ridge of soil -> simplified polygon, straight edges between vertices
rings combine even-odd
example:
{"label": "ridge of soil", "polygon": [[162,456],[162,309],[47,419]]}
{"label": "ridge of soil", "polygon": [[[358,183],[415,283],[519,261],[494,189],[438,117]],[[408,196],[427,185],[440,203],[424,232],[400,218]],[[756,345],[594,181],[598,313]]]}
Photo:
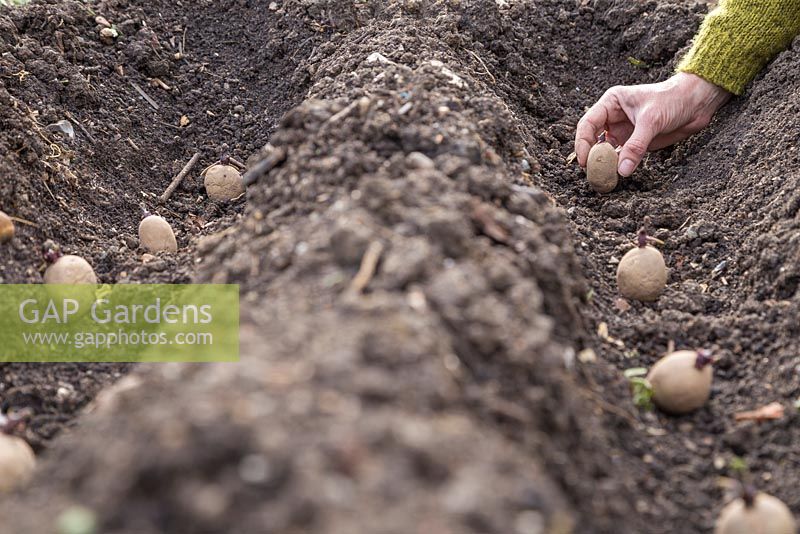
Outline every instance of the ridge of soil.
{"label": "ridge of soil", "polygon": [[[245,158],[266,141],[287,153],[286,161],[250,188],[246,207],[196,203],[199,183],[180,193],[174,204],[185,250],[173,261],[178,274],[156,275],[122,246],[104,263],[113,231],[88,248],[62,219],[78,215],[57,207],[59,195],[74,201],[86,218],[132,229],[141,197],[124,197],[130,183],[98,155],[43,161],[50,152],[21,106],[0,108],[0,143],[20,154],[0,163],[13,178],[0,207],[26,215],[25,193],[43,202],[40,228],[25,228],[13,258],[1,261],[11,280],[37,281],[37,247],[46,235],[91,256],[103,280],[118,281],[124,268],[132,280],[239,282],[242,288],[241,364],[141,366],[99,396],[75,433],[67,432],[49,449],[32,487],[0,505],[13,532],[46,532],[68,505],[85,505],[96,513],[103,532],[515,532],[640,532],[708,532],[724,500],[718,476],[737,476],[736,465],[746,464],[756,485],[799,510],[800,492],[795,488],[797,425],[797,246],[797,45],[777,58],[744,96],[729,104],[709,129],[671,150],[656,153],[611,196],[589,192],[582,172],[566,163],[579,114],[612,84],[663,80],[708,7],[699,3],[536,2],[297,2],[242,2],[226,7],[200,1],[190,13],[178,3],[98,3],[96,11],[110,17],[125,11],[138,29],[112,47],[83,42],[94,27],[81,4],[37,4],[0,20],[1,59],[21,61],[50,99],[46,123],[68,108],[98,132],[110,120],[99,103],[121,100],[142,114],[153,114],[128,86],[113,82],[120,57],[142,88],[153,75],[174,86],[169,109],[192,117],[192,126],[169,144],[174,129],[136,117],[124,130],[149,156],[141,160],[128,141],[104,134],[98,144],[133,159],[133,187],[158,194],[169,180],[168,172],[154,185],[151,169],[175,160],[174,172],[196,146]],[[678,419],[633,408],[621,370],[651,364],[673,343],[677,348],[711,346],[720,358],[709,406]],[[656,304],[620,303],[612,276],[645,213],[653,219],[671,271],[669,289]],[[67,76],[98,60],[98,102],[82,103],[92,91],[43,87],[50,73],[15,45],[58,47],[55,29],[96,56],[52,56]],[[95,178],[126,211],[98,209],[95,195],[68,181],[73,167]],[[778,421],[735,423],[732,414],[778,400],[790,409]],[[38,99],[4,72],[0,95],[29,105]],[[191,44],[186,62],[162,62],[185,28]],[[44,404],[67,420],[109,378],[86,384],[86,394],[72,409]],[[210,72],[242,84],[241,100],[219,100],[221,83]],[[365,256],[378,262],[365,287],[352,289]],[[57,188],[49,205],[41,173]],[[52,382],[46,377],[38,397],[52,398]],[[603,322],[618,344],[594,334]],[[583,348],[593,348],[597,361],[576,358]],[[245,120],[230,111],[236,101],[245,107]],[[197,114],[215,104],[215,120]],[[246,39],[223,40],[242,27]],[[194,217],[216,223],[189,226]]]}

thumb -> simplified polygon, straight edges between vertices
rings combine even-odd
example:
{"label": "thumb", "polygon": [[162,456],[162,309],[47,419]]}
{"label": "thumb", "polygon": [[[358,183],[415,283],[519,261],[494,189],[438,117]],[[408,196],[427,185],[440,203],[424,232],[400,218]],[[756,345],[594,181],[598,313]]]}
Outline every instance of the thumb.
{"label": "thumb", "polygon": [[633,132],[630,137],[623,145],[619,158],[620,162],[618,170],[619,174],[624,177],[630,176],[638,166],[656,135],[656,130],[651,122],[642,117],[643,120],[638,121]]}

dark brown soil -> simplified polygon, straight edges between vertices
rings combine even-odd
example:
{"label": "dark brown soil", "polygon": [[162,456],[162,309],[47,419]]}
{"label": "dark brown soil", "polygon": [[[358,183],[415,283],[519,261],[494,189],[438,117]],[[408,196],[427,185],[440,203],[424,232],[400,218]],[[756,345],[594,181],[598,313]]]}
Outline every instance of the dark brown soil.
{"label": "dark brown soil", "polygon": [[[222,7],[206,2],[189,11],[177,5],[169,21],[154,5],[145,10],[128,2],[101,2],[93,5],[59,0],[4,12],[0,20],[0,154],[0,209],[34,224],[17,224],[17,239],[0,249],[0,283],[39,283],[44,266],[42,243],[52,238],[66,253],[77,253],[88,259],[103,282],[178,283],[191,280],[195,237],[225,228],[238,218],[243,201],[229,207],[205,201],[199,171],[225,153],[243,160],[264,143],[279,117],[302,98],[304,74],[295,74],[295,63],[309,54],[315,40],[325,35],[266,9],[241,9],[228,25]],[[4,366],[3,397],[5,409],[33,408],[34,416],[25,437],[40,446],[101,388],[128,370],[125,365],[89,365],[51,366],[18,364]],[[143,208],[161,214],[174,226],[181,249],[178,255],[168,255],[145,262],[136,235]],[[159,206],[157,198],[197,149],[204,154],[191,176],[182,185],[167,206]],[[123,34],[115,45],[102,44],[94,17],[100,14],[116,25]],[[247,53],[231,53],[230,34],[243,31],[249,36]],[[46,126],[63,119],[72,120],[75,139],[48,130]],[[160,107],[155,111],[136,91],[132,83],[143,89]],[[168,91],[149,82],[156,77],[170,87]],[[56,393],[61,386],[69,390],[67,397]],[[249,58],[258,56],[259,68],[254,68]],[[183,114],[192,122],[180,128]],[[174,59],[178,50],[185,50],[183,59]]]}
{"label": "dark brown soil", "polygon": [[[797,471],[798,328],[797,201],[798,61],[791,50],[777,59],[744,97],[731,103],[708,130],[674,149],[651,155],[643,168],[610,196],[591,194],[579,169],[566,163],[579,114],[610,85],[665,78],[707,9],[704,3],[528,2],[295,2],[266,2],[108,3],[40,3],[0,18],[0,144],[4,149],[0,209],[32,221],[0,261],[4,282],[40,281],[40,244],[48,237],[91,260],[103,281],[237,282],[242,288],[242,361],[238,364],[141,366],[98,396],[89,414],[42,453],[43,464],[31,488],[0,505],[9,532],[50,532],[60,512],[76,503],[94,510],[104,533],[392,532],[483,533],[708,532],[724,500],[718,477],[737,475],[733,466],[745,463],[755,484],[800,511]],[[25,437],[42,446],[100,389],[127,370],[111,366],[14,366],[4,368],[5,407],[32,407],[36,415]],[[695,414],[677,418],[635,408],[621,371],[651,364],[670,347],[712,347],[720,358],[711,402]],[[246,205],[216,206],[203,199],[196,172],[165,209],[153,201],[196,148],[204,150],[203,166],[227,151],[243,161],[267,141],[288,158],[250,188]],[[620,303],[613,281],[616,266],[645,214],[651,216],[672,274],[666,294],[656,304]],[[166,215],[179,231],[180,254],[143,264],[134,239],[141,203]],[[733,414],[774,401],[785,404],[785,417],[768,423],[735,423]],[[54,137],[43,127],[68,113],[83,125],[75,141],[58,140],[61,156],[52,158]],[[115,45],[100,43],[93,14],[102,14],[123,30]],[[363,287],[352,287],[364,256],[376,255],[378,268]],[[131,81],[158,101],[158,112],[140,98]],[[596,335],[602,322],[616,342]],[[173,59],[186,34],[185,59]],[[171,88],[166,91],[147,82],[155,76]],[[593,348],[595,362],[577,355]]]}

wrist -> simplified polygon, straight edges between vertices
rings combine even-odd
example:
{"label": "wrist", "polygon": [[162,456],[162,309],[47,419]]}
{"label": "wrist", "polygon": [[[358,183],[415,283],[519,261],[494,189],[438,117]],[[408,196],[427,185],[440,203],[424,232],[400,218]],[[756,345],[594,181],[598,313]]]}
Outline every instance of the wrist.
{"label": "wrist", "polygon": [[680,87],[687,97],[693,108],[706,111],[712,115],[728,101],[732,95],[729,91],[695,74],[687,72],[680,72],[675,74],[672,78],[677,87]]}

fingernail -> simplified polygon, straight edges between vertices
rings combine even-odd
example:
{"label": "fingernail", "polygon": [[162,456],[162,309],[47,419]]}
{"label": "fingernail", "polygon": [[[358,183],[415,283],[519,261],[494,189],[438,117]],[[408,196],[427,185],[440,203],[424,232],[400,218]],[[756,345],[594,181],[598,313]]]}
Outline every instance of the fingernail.
{"label": "fingernail", "polygon": [[619,166],[619,174],[625,177],[630,176],[633,172],[635,170],[636,164],[633,160],[629,159],[625,159]]}

